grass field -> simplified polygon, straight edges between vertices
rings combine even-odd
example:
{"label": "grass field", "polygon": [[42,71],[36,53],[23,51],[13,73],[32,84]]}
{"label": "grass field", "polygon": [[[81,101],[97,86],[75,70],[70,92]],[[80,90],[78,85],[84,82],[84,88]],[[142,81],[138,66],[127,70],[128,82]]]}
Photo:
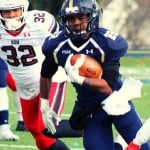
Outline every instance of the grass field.
{"label": "grass field", "polygon": [[[150,81],[150,58],[148,57],[140,58],[132,57],[134,58],[129,57],[125,57],[125,58],[121,60],[122,67],[121,68],[121,72],[123,73],[123,77],[131,76],[137,79],[138,79],[142,80],[144,84],[143,83],[142,94],[142,98],[133,100],[133,101],[135,104],[135,106],[141,117],[145,119],[149,117],[150,115],[149,107],[150,107]],[[15,131],[16,123],[16,115],[15,110],[12,99],[11,99],[12,96],[11,90],[10,92],[9,90],[9,94],[10,100],[11,98],[10,104],[10,119],[11,127],[14,132],[20,136],[20,140],[15,142],[12,142],[0,141],[0,150],[28,150],[37,149],[31,136],[28,132],[17,132]],[[68,118],[72,109],[75,97],[75,92],[71,85],[69,84],[68,83],[67,91],[66,102],[63,118]],[[66,142],[68,146],[72,148],[72,150],[79,150],[83,149],[82,144],[82,138],[75,138],[71,139],[61,139]]]}

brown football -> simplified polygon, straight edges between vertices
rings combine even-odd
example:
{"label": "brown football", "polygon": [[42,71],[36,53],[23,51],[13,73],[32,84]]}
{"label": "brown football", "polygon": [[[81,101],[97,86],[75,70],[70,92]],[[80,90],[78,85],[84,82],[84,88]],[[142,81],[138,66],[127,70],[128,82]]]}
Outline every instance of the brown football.
{"label": "brown football", "polygon": [[79,74],[82,76],[90,78],[101,78],[101,77],[103,70],[101,66],[96,60],[91,57],[87,56],[89,55],[80,54],[76,54],[72,56],[70,61],[71,65],[74,65],[76,63],[77,59],[81,59],[81,55],[84,55],[84,60],[82,64],[79,68]]}

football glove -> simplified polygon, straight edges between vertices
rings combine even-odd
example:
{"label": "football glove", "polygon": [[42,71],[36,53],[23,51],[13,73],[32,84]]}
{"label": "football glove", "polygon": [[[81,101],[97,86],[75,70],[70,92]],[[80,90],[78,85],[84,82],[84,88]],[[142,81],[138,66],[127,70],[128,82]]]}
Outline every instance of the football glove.
{"label": "football glove", "polygon": [[125,97],[126,100],[131,100],[129,99],[141,97],[141,89],[143,85],[143,84],[142,82],[131,77],[128,77],[128,78],[124,80],[123,84],[119,91],[122,96]]}
{"label": "football glove", "polygon": [[125,150],[139,150],[140,148],[140,146],[136,144],[135,145],[132,141]]}
{"label": "football glove", "polygon": [[48,104],[49,101],[47,99],[41,98],[41,109],[44,123],[49,132],[53,133],[52,134],[56,133],[56,130],[54,120],[59,121],[61,121],[60,117],[49,107],[49,102]]}
{"label": "football glove", "polygon": [[71,65],[70,61],[72,56],[74,55],[72,54],[70,55],[69,55],[66,61],[65,68],[66,71],[71,81],[72,82],[77,83],[81,85],[82,85],[85,79],[85,77],[79,75],[79,69],[83,63],[84,59],[81,54],[81,58],[77,59],[76,63],[73,65]]}
{"label": "football glove", "polygon": [[108,115],[116,115],[116,116],[125,114],[130,111],[130,104],[129,106],[128,101],[124,102],[122,102],[122,98],[119,92],[115,91],[101,103],[102,105],[102,107]]}
{"label": "football glove", "polygon": [[125,79],[121,88],[119,91],[115,91],[108,97],[102,102],[102,105],[103,109],[108,113],[106,114],[113,115],[121,115],[125,114],[130,111],[130,106],[128,102],[130,99],[134,98],[141,97],[141,89],[143,84],[138,80],[132,79],[134,78],[128,77],[130,78]]}

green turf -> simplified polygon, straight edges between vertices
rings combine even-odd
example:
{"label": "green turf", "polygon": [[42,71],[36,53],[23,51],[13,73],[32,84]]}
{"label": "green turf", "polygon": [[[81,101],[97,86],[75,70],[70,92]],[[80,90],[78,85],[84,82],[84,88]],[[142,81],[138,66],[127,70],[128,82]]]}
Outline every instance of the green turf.
{"label": "green turf", "polygon": [[[35,146],[34,142],[31,136],[28,132],[17,132],[15,131],[16,123],[16,119],[15,108],[13,104],[12,95],[12,94],[9,89],[10,105],[10,119],[11,127],[14,132],[20,136],[20,140],[16,142],[12,142],[0,141],[0,150],[29,150],[36,149]],[[143,77],[147,79],[148,76],[149,78],[149,72],[141,70],[141,69],[145,69],[150,68],[150,58],[129,58],[127,57],[121,60],[121,68],[123,68],[123,76],[129,76],[127,75],[133,76],[131,75],[136,75],[137,78],[141,78],[141,76],[143,80]],[[150,94],[150,84],[148,83],[144,83],[144,85],[142,89],[142,98],[137,99],[133,100],[134,103],[137,110],[141,117],[145,119],[149,117],[150,115],[149,106],[150,108],[150,98],[149,100]],[[72,109],[75,98],[75,92],[72,86],[68,83],[67,90],[66,103],[64,113],[69,115]],[[67,145],[78,150],[81,148],[82,148],[82,138],[75,138],[71,139],[61,139],[67,143]],[[131,69],[133,72],[127,71]],[[136,72],[138,69],[138,75],[137,72]],[[144,73],[144,77],[143,75]]]}
{"label": "green turf", "polygon": [[121,64],[125,67],[130,67],[128,68],[133,67],[135,67],[140,69],[142,67],[146,68],[149,67],[150,69],[150,58],[148,57],[139,58],[137,57],[123,57],[121,60]]}

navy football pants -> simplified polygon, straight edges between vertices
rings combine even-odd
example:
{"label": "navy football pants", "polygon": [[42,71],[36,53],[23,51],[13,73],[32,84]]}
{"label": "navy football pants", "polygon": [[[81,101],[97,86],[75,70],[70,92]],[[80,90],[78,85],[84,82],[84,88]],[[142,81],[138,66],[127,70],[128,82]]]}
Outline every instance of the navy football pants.
{"label": "navy football pants", "polygon": [[[127,143],[131,142],[134,137],[135,137],[136,133],[142,125],[141,121],[135,110],[133,106],[132,105],[131,111],[124,115],[120,116],[110,116],[108,115],[100,108],[87,118],[87,123],[84,131],[83,140],[85,150],[115,150],[114,147],[113,137],[112,128],[112,124],[114,124],[114,125],[118,131],[120,133]],[[150,147],[148,147],[148,144],[144,144],[141,149],[142,150],[150,150]]]}

